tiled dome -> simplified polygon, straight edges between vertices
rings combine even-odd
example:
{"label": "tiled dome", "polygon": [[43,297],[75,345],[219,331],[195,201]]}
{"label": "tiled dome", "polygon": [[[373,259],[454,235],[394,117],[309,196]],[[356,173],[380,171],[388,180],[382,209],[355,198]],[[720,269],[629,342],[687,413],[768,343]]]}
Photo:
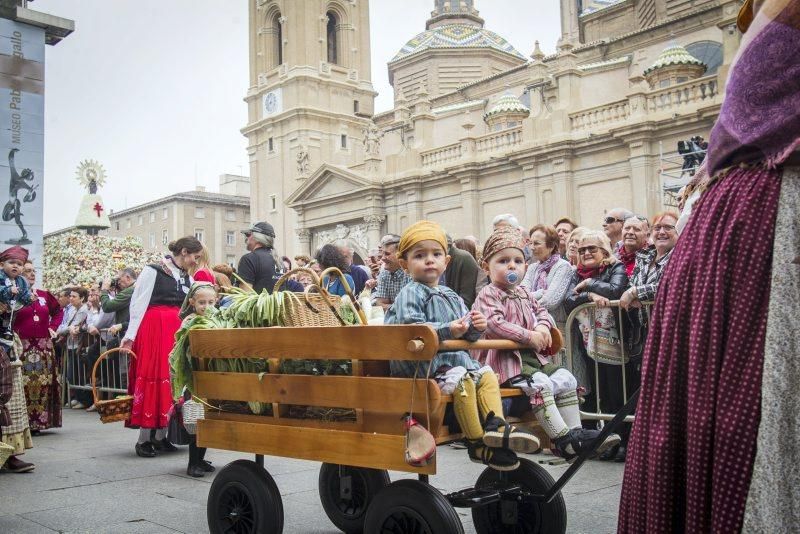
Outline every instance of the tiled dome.
{"label": "tiled dome", "polygon": [[693,56],[681,45],[671,45],[664,49],[654,63],[643,72],[646,75],[658,69],[669,66],[679,65],[706,66],[703,62]]}
{"label": "tiled dome", "polygon": [[492,117],[500,115],[519,114],[527,116],[530,112],[529,108],[524,105],[517,97],[512,94],[508,93],[499,98],[496,102],[484,116],[484,120],[488,120]]}
{"label": "tiled dome", "polygon": [[390,62],[394,62],[428,49],[490,48],[524,60],[526,58],[507,41],[494,32],[474,25],[464,24],[448,24],[422,32],[406,43]]}

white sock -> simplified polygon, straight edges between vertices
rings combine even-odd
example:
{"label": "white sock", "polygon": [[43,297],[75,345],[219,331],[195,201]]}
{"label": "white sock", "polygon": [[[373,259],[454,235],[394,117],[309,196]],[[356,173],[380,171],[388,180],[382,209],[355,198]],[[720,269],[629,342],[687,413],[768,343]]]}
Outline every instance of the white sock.
{"label": "white sock", "polygon": [[161,441],[166,438],[166,428],[160,428],[156,430],[155,435],[155,440],[160,441]]}
{"label": "white sock", "polygon": [[137,443],[140,444],[146,443],[146,442],[150,441],[150,429],[147,429],[141,428],[139,434],[138,440]]}
{"label": "white sock", "polygon": [[552,393],[548,388],[543,388],[540,392],[541,397],[544,402],[542,405],[533,406],[534,414],[537,420],[550,438],[555,439],[567,435],[570,429],[565,422],[556,406]]}
{"label": "white sock", "polygon": [[580,428],[582,425],[579,410],[579,403],[577,395],[577,391],[573,389],[555,397],[555,403],[562,418],[566,425],[571,429]]}

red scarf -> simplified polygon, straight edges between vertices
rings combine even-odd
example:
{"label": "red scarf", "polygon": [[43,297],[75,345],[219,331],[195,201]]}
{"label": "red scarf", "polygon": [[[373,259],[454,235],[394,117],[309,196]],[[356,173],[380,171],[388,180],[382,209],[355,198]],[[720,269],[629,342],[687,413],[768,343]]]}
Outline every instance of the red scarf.
{"label": "red scarf", "polygon": [[626,268],[626,272],[629,277],[631,276],[635,266],[636,255],[637,251],[629,252],[626,251],[625,247],[621,244],[617,250],[616,254],[619,260],[624,264]]}
{"label": "red scarf", "polygon": [[578,266],[576,271],[579,277],[583,280],[590,278],[595,278],[604,272],[607,266],[608,265],[599,265],[601,266],[591,268],[587,268],[583,266]]}

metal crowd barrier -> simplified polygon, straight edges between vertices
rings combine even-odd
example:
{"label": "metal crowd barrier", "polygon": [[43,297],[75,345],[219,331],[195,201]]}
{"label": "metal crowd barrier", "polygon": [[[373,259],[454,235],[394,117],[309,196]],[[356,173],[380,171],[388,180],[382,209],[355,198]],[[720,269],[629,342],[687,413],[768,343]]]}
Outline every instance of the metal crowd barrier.
{"label": "metal crowd barrier", "polygon": [[[591,302],[576,307],[569,315],[566,321],[564,336],[565,349],[563,366],[576,376],[580,385],[586,385],[581,383],[581,379],[587,377],[577,370],[581,364],[576,365],[575,357],[582,358],[583,364],[593,366],[594,372],[594,378],[589,395],[594,395],[596,411],[580,411],[581,419],[605,421],[609,421],[614,418],[615,413],[602,413],[601,407],[603,396],[611,394],[604,385],[600,383],[600,365],[617,367],[621,375],[623,406],[635,391],[629,391],[626,370],[630,370],[636,364],[632,361],[619,365],[603,364],[587,356],[584,350],[577,350],[574,344],[583,342],[582,337],[573,335],[573,327],[577,322],[577,317],[581,310],[589,310],[589,321],[592,327],[589,335],[593,337],[594,346],[597,346],[597,337],[595,315],[597,307],[595,303]],[[625,329],[624,314],[628,313],[620,307],[618,301],[611,301],[608,307],[616,310],[616,316],[619,328],[619,339],[622,361],[626,359]],[[653,301],[642,302],[642,311],[648,325],[653,303]],[[627,415],[625,421],[631,423],[635,420],[635,415]]]}
{"label": "metal crowd barrier", "polygon": [[[83,333],[76,337],[79,341],[78,346],[74,348],[63,347],[62,360],[62,384],[64,384],[64,404],[68,403],[76,391],[87,392],[82,395],[87,400],[91,398],[91,375],[92,367],[97,357],[107,350],[110,341],[116,340],[118,346],[120,340],[118,336],[107,336],[107,329],[100,329],[100,335],[91,335]],[[100,395],[108,398],[127,393],[128,377],[128,353],[119,352],[103,360],[98,367],[97,374],[97,389]],[[89,356],[86,351],[86,347],[93,345],[99,341],[99,349]]]}

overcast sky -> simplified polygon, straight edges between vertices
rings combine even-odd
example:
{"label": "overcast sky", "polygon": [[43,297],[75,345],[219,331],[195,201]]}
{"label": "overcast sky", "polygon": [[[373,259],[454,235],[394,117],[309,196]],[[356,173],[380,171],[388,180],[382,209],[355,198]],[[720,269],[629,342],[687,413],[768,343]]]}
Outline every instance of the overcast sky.
{"label": "overcast sky", "polygon": [[[103,164],[109,179],[100,192],[108,209],[119,210],[200,185],[216,192],[220,173],[248,173],[246,141],[238,130],[246,124],[247,114],[243,99],[248,83],[247,0],[35,0],[30,8],[75,20],[76,31],[55,47],[47,47],[46,66],[45,186],[45,233],[73,224],[83,191],[74,177],[78,164],[85,159],[94,159]],[[385,66],[404,43],[422,31],[435,1],[431,0],[371,0],[372,80],[379,94],[376,111],[390,109],[392,100]],[[528,57],[535,40],[539,40],[545,53],[553,52],[559,33],[558,0],[475,0],[487,27],[503,36]]]}

